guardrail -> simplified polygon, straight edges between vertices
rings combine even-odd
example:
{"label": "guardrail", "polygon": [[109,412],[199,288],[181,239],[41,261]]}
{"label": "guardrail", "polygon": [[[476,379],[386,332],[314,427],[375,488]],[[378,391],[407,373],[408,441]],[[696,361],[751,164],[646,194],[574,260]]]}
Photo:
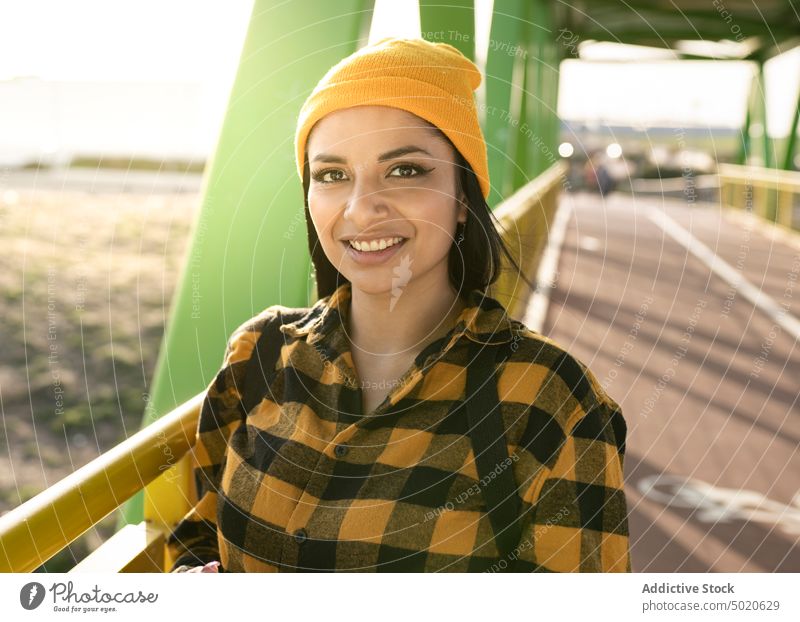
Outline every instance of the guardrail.
{"label": "guardrail", "polygon": [[[558,161],[499,205],[493,212],[502,225],[501,234],[515,260],[529,279],[535,282],[538,267],[546,247],[549,233],[556,215],[561,188],[566,182],[567,165],[561,161]],[[533,293],[528,285],[520,279],[516,271],[504,265],[500,276],[490,289],[490,295],[503,303],[511,317],[522,318]]]}
{"label": "guardrail", "polygon": [[[204,392],[190,399],[112,449],[0,518],[0,572],[29,572],[40,566],[146,486],[159,486],[179,472],[188,473],[188,451],[193,445]],[[556,212],[558,195],[565,176],[566,167],[559,161],[499,206],[494,212],[503,227],[501,234],[521,268],[528,274],[534,274],[547,242],[547,236]],[[173,561],[166,559],[165,539],[171,527],[167,519],[158,523],[145,520],[137,525],[127,525],[73,568],[70,572],[165,572]],[[532,291],[510,270],[504,270],[492,289],[492,295],[505,304],[511,315],[523,309]]]}
{"label": "guardrail", "polygon": [[[0,517],[0,572],[31,572],[79,537],[141,489],[158,478],[168,476],[169,470],[177,467],[174,461],[183,457],[194,443],[198,419],[204,393],[200,393],[134,435],[26,502]],[[162,527],[144,522],[121,530],[72,570],[77,571],[98,570],[101,565],[105,571],[162,572],[165,567],[163,539],[166,535]],[[107,561],[98,565],[99,556]]]}
{"label": "guardrail", "polygon": [[718,164],[718,172],[721,203],[730,207],[754,213],[769,221],[790,229],[796,230],[800,229],[800,203],[797,199],[800,194],[800,172],[786,171],[785,170],[727,164]]}

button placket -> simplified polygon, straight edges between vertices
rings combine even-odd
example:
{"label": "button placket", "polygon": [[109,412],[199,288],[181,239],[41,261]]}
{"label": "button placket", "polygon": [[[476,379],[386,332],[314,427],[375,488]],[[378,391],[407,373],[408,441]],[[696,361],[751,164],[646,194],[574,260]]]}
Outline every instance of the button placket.
{"label": "button placket", "polygon": [[[291,540],[286,540],[285,548],[291,549],[292,542],[299,546],[306,542],[309,536],[306,527],[299,527],[292,530],[292,525],[302,524],[309,525],[316,508],[319,500],[314,498],[305,489],[292,513],[286,526],[286,535],[291,537]],[[321,468],[325,463],[324,457],[320,457],[319,461],[313,470],[311,478],[318,477],[330,477],[330,464],[325,469]],[[282,552],[281,560],[286,559],[291,559],[294,554],[291,550],[284,548]],[[310,482],[310,478],[306,484],[306,489]]]}

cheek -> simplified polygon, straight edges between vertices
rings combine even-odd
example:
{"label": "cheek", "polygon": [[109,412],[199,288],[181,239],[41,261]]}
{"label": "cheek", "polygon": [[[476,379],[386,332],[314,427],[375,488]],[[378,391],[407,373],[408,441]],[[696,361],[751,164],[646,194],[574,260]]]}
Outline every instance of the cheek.
{"label": "cheek", "polygon": [[309,211],[311,219],[321,243],[326,244],[331,236],[336,215],[336,209],[330,204],[317,198],[313,199],[309,193]]}
{"label": "cheek", "polygon": [[453,237],[456,227],[456,215],[451,206],[445,204],[433,206],[414,215],[419,236],[424,237],[426,245],[439,250],[448,249],[453,242]]}

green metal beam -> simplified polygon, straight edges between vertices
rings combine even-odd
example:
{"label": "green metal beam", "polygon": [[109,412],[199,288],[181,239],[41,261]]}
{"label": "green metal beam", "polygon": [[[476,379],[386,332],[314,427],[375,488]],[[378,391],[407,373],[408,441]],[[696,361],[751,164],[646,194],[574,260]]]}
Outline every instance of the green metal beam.
{"label": "green metal beam", "polygon": [[638,3],[630,2],[621,3],[617,0],[592,0],[591,3],[572,4],[564,21],[572,31],[583,36],[590,36],[599,31],[621,38],[642,37],[649,39],[655,37],[668,38],[665,33],[682,32],[681,39],[702,40],[726,39],[731,40],[746,37],[758,37],[770,43],[785,36],[797,36],[798,31],[795,11],[789,2],[780,10],[769,10],[763,3],[747,14],[739,5],[732,12],[732,19],[727,19],[718,8],[709,2],[705,8],[678,6],[674,3],[660,7],[651,1]]}
{"label": "green metal beam", "polygon": [[527,54],[521,61],[521,79],[518,77],[519,90],[517,108],[517,113],[514,118],[515,122],[512,130],[514,137],[514,157],[512,171],[512,186],[509,195],[528,182],[530,178],[528,172],[531,167],[528,145],[519,129],[527,125],[529,117],[529,112],[532,107],[529,94],[530,84],[530,71],[529,67],[532,62]]}
{"label": "green metal beam", "polygon": [[[681,52],[670,48],[653,46],[638,46],[653,49],[667,51],[671,53],[670,57],[666,57],[661,59],[645,59],[644,62],[663,62],[684,61],[688,62],[697,61],[713,61],[717,62],[724,61],[742,61],[737,57],[727,57],[697,54]],[[584,58],[580,58],[581,62],[587,63],[608,64],[631,64],[643,61],[627,58],[608,59],[602,58],[598,59]]]}
{"label": "green metal beam", "polygon": [[[585,13],[591,13],[592,17],[598,20],[603,16],[614,15],[628,16],[630,22],[640,21],[649,24],[649,17],[656,16],[660,19],[693,24],[698,21],[720,21],[730,25],[721,14],[720,10],[710,2],[706,4],[706,8],[697,8],[701,4],[693,0],[689,2],[661,2],[657,3],[652,0],[627,1],[623,3],[618,0],[590,0],[592,2],[572,3],[571,10],[580,11],[580,6],[586,7]],[[794,17],[791,0],[785,0],[780,10],[769,9],[764,1],[754,12],[747,13],[738,5],[734,17],[737,24],[768,33],[771,26],[770,19]]]}
{"label": "green metal beam", "polygon": [[[761,166],[769,167],[770,157],[772,146],[767,130],[766,97],[764,82],[763,63],[758,63],[752,78],[747,104],[746,115],[741,137],[740,158],[740,164],[753,164],[753,155],[761,155]],[[757,148],[753,143],[751,134],[754,122],[762,128],[762,133]]]}
{"label": "green metal beam", "polygon": [[[681,27],[675,27],[665,24],[649,28],[645,27],[634,29],[622,24],[593,24],[589,27],[580,28],[574,32],[584,40],[598,40],[609,41],[634,45],[654,45],[662,48],[668,41],[695,41],[702,40],[714,42],[721,40],[734,41],[736,40],[726,28],[722,28],[706,30]],[[774,34],[777,41],[789,40],[796,35],[796,29],[778,29]],[[772,38],[766,39],[759,36],[756,49],[769,49],[773,47],[774,43]],[[697,34],[702,31],[703,37]],[[756,54],[754,49],[751,53]]]}
{"label": "green metal beam", "polygon": [[526,98],[529,103],[531,112],[526,125],[523,129],[524,137],[529,149],[529,160],[528,181],[544,170],[542,153],[540,147],[545,144],[547,131],[545,93],[544,95],[545,81],[543,67],[546,62],[546,47],[547,39],[551,38],[551,34],[542,30],[546,26],[544,16],[546,9],[541,6],[541,2],[535,0],[530,3],[532,24],[536,26],[531,29],[533,55],[529,57],[528,70],[528,91]]}
{"label": "green metal beam", "polygon": [[[752,115],[750,101],[750,97],[748,97],[748,102],[747,102],[744,122],[741,131],[741,136],[739,153],[737,159],[737,164],[744,165],[749,161],[750,143],[750,130]],[[751,91],[753,88],[752,83],[751,85]]]}
{"label": "green metal beam", "polygon": [[[514,158],[504,165],[495,161],[495,170],[499,170],[497,189],[504,198],[552,165],[557,158],[557,143],[560,124],[557,117],[558,69],[562,54],[556,41],[556,30],[552,6],[544,0],[527,0],[524,5],[524,14],[517,13],[523,26],[519,31],[518,38],[521,53],[514,56],[511,83],[508,90],[508,110],[502,120],[508,128],[504,138],[506,153]],[[497,99],[498,105],[502,104],[505,94],[500,89]],[[496,134],[501,132],[496,121],[494,127]],[[510,19],[516,19],[512,12]],[[516,10],[512,4],[510,11]]]}
{"label": "green metal beam", "polygon": [[781,38],[777,43],[771,39],[763,44],[742,60],[759,60],[766,61],[774,57],[787,52],[799,46],[800,46],[800,36],[795,33],[791,35]]}
{"label": "green metal beam", "polygon": [[[560,64],[566,53],[566,46],[557,43],[552,34],[546,41],[546,45],[544,50],[546,63],[543,68],[544,78],[542,94],[546,103],[545,111],[547,122],[547,143],[549,151],[546,155],[543,170],[546,170],[559,159],[558,150],[558,145],[560,141],[560,120],[558,116],[558,100],[560,73]],[[551,3],[547,3],[548,10],[547,15],[549,29],[554,35],[557,28],[557,24]]]}
{"label": "green metal beam", "polygon": [[770,169],[773,165],[774,160],[773,156],[774,146],[768,131],[767,118],[766,84],[764,70],[764,63],[763,60],[758,63],[757,84],[756,94],[760,120],[763,127],[762,138],[763,166]]}
{"label": "green metal beam", "polygon": [[783,160],[783,164],[782,168],[786,170],[794,170],[794,154],[796,149],[798,124],[800,117],[800,90],[799,88],[792,122],[791,123]]}
{"label": "green metal beam", "polygon": [[525,172],[528,181],[538,175],[551,166],[557,160],[553,120],[557,115],[557,95],[559,60],[555,33],[556,29],[551,4],[545,0],[529,0],[529,41],[527,61],[527,87],[526,100],[528,106],[527,123],[520,125],[521,139],[528,145],[528,168]]}
{"label": "green metal beam", "polygon": [[[312,88],[336,60],[352,53],[366,42],[365,35],[372,14],[373,0],[306,0],[300,10],[297,3],[280,0],[256,0],[229,101],[213,156],[206,165],[201,204],[181,279],[171,308],[143,422],[143,427],[207,387],[222,362],[226,341],[236,327],[271,304],[307,307],[310,268],[301,184],[294,164],[293,135],[299,109]],[[119,526],[142,521],[144,500],[141,493],[125,506]]]}
{"label": "green metal beam", "polygon": [[496,0],[493,11],[486,65],[486,110],[483,119],[483,129],[487,144],[489,167],[492,190],[487,202],[493,207],[500,203],[508,195],[512,185],[512,171],[509,160],[512,153],[512,99],[515,95],[513,91],[520,87],[514,85],[514,66],[519,62],[526,49],[523,44],[524,12],[524,0]]}
{"label": "green metal beam", "polygon": [[419,0],[420,21],[422,38],[430,41],[446,43],[458,48],[468,59],[475,60],[475,21],[474,4],[472,0]]}

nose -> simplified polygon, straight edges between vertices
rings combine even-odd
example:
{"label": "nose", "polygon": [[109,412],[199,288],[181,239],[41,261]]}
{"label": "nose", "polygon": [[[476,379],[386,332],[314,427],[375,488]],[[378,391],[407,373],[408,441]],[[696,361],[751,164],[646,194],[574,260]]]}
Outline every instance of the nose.
{"label": "nose", "polygon": [[359,231],[363,231],[380,216],[385,216],[389,210],[386,200],[385,192],[381,188],[380,183],[367,174],[357,175],[355,181],[351,184],[352,192],[348,198],[344,213],[344,218],[351,221]]}

